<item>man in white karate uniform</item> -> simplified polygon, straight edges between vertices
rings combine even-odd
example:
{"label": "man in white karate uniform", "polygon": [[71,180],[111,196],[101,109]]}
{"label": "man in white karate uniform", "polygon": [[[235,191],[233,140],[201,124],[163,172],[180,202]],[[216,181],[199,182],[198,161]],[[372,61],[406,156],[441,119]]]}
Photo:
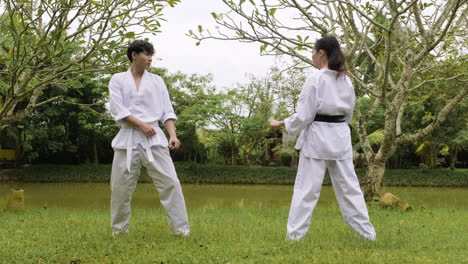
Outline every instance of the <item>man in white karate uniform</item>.
{"label": "man in white karate uniform", "polygon": [[354,170],[350,130],[348,124],[352,118],[355,101],[355,97],[352,84],[346,73],[344,58],[336,38],[332,37],[327,37],[318,40],[314,46],[312,58],[314,63],[320,70],[309,77],[306,81],[299,97],[297,112],[283,121],[271,120],[272,127],[285,126],[287,133],[293,135],[300,133],[295,148],[300,150],[300,158],[288,220],[286,240],[298,240],[304,238],[309,228],[313,210],[319,198],[321,188],[326,169],[328,168],[338,203],[345,221],[349,226],[365,239],[375,240],[376,236],[374,228],[369,219],[365,201]]}
{"label": "man in white karate uniform", "polygon": [[[110,110],[111,114],[121,128],[119,132],[113,140],[114,157],[111,175],[111,224],[113,235],[129,231],[130,209],[132,195],[140,175],[141,165],[145,167],[159,193],[160,200],[166,212],[169,224],[174,234],[188,235],[190,231],[183,193],[168,148],[176,149],[180,146],[180,142],[177,138],[174,122],[177,118],[173,110],[166,86],[162,78],[146,71],[151,65],[154,49],[151,43],[141,40],[137,40],[128,45],[127,56],[131,63],[130,69],[126,72],[114,74],[109,82],[110,98]],[[159,126],[159,122],[164,124],[170,136],[169,142]]]}

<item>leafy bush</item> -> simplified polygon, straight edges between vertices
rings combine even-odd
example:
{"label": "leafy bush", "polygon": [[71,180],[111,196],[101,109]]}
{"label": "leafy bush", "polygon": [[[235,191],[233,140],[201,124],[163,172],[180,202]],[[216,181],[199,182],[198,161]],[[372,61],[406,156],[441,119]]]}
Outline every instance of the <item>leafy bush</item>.
{"label": "leafy bush", "polygon": [[[297,170],[296,168],[283,167],[254,167],[227,165],[184,163],[175,163],[175,165],[179,178],[182,183],[194,183],[201,184],[205,183],[216,184],[293,184]],[[110,179],[111,165],[36,165],[16,169],[0,171],[4,179],[6,175],[10,179],[15,181],[32,182],[108,182]],[[455,170],[443,169],[387,169],[383,181],[383,186],[419,186],[442,187],[468,187],[468,169],[462,169]],[[139,182],[152,182],[143,169]],[[365,173],[365,169],[356,169],[356,173],[361,183]],[[330,185],[330,179],[327,171],[324,181],[324,185]]]}

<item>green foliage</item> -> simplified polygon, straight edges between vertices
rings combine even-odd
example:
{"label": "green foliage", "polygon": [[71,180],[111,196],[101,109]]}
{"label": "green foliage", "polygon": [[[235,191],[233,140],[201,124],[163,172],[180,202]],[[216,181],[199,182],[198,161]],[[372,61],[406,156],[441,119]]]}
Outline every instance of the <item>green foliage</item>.
{"label": "green foliage", "polygon": [[[257,167],[208,164],[185,163],[178,162],[174,164],[179,178],[182,183],[217,184],[294,184],[297,169],[285,167]],[[22,182],[106,182],[110,181],[111,165],[34,165],[2,172],[6,175],[12,176],[14,180]],[[468,169],[451,170],[447,169],[390,169],[385,171],[385,176],[383,182],[383,186],[416,186],[439,187],[468,187]],[[365,174],[365,169],[356,169],[357,177],[362,181]],[[331,184],[327,171],[324,181],[325,186]],[[141,182],[151,182],[150,178],[144,173]]]}
{"label": "green foliage", "polygon": [[[419,74],[417,82],[420,84],[429,80],[434,80],[441,79],[440,81],[436,81],[425,84],[425,89],[421,89],[412,94],[407,105],[403,130],[420,129],[434,121],[435,114],[440,111],[447,102],[452,97],[458,92],[459,82],[456,78],[450,78],[450,76],[458,76],[468,71],[468,56],[465,55],[456,59],[451,59],[437,62],[434,71],[424,74]],[[467,150],[468,142],[466,134],[468,134],[468,100],[465,99],[455,106],[451,114],[447,116],[443,126],[437,128],[428,136],[419,141],[414,143],[421,160],[429,167],[433,167],[438,166],[437,157],[444,156],[448,156],[450,160],[450,167],[455,168],[457,161],[457,155],[459,151]]]}
{"label": "green foliage", "polygon": [[286,166],[290,166],[293,160],[293,155],[289,152],[282,152],[281,151],[280,156],[281,165]]}
{"label": "green foliage", "polygon": [[205,140],[209,142],[217,142],[214,146],[217,150],[218,154],[224,158],[224,162],[228,164],[239,164],[250,165],[266,163],[268,158],[267,154],[268,150],[268,141],[267,136],[269,132],[268,120],[271,116],[272,103],[271,83],[263,80],[259,80],[252,78],[250,84],[241,86],[236,89],[229,90],[225,92],[218,93],[216,98],[220,99],[216,105],[216,110],[205,116],[205,118],[215,129],[206,129],[206,136]]}
{"label": "green foliage", "polygon": [[[401,125],[402,132],[417,131],[432,123],[442,108],[458,91],[455,87],[460,85],[459,80],[449,76],[457,76],[467,71],[467,56],[434,62],[434,71],[423,74],[418,74],[413,86],[422,86],[410,93],[405,104],[405,110]],[[468,116],[468,100],[462,100],[447,117],[442,127],[437,128],[428,136],[417,142],[403,145],[401,151],[397,151],[389,160],[402,159],[412,160],[416,164],[415,158],[425,163],[426,167],[434,168],[443,165],[437,160],[441,157],[448,156],[451,162],[450,166],[454,167],[457,161],[457,153],[461,151],[467,151],[465,136],[467,130]],[[366,126],[369,142],[376,152],[384,137],[385,108],[379,106],[372,118],[367,121]],[[368,97],[362,97],[357,100],[361,113],[367,114],[375,100]],[[357,141],[357,124],[355,119],[351,124],[353,128],[353,142],[355,150],[361,151],[361,146]],[[364,61],[360,61],[362,67],[367,67]],[[427,80],[438,80],[433,82]]]}
{"label": "green foliage", "polygon": [[219,110],[222,100],[218,97],[212,82],[212,75],[206,75],[204,76],[195,74],[189,75],[179,72],[172,74],[168,73],[165,69],[152,68],[150,71],[162,77],[167,85],[172,102],[178,119],[176,123],[177,129],[177,135],[181,143],[181,147],[174,155],[175,160],[191,161],[198,162],[206,162],[208,158],[207,148],[199,136],[203,128],[209,125],[209,117]]}
{"label": "green foliage", "polygon": [[107,92],[107,85],[108,79],[98,79],[92,74],[77,74],[67,79],[66,83],[75,88],[61,92],[60,88],[52,84],[45,88],[42,97],[46,98],[55,94],[61,93],[64,101],[54,103],[47,106],[37,107],[29,117],[22,119],[18,127],[8,127],[0,132],[2,136],[0,143],[6,147],[15,148],[17,143],[20,147],[17,160],[21,163],[35,163],[49,161],[72,164],[90,162],[110,162],[112,158],[112,151],[109,143],[118,131],[118,127],[107,112],[103,103],[104,97]]}
{"label": "green foliage", "polygon": [[[31,115],[37,107],[63,99],[63,93],[69,90],[76,90],[71,80],[79,76],[90,73],[99,74],[106,74],[117,71],[126,62],[124,56],[120,56],[124,48],[123,44],[140,37],[146,32],[157,33],[162,19],[162,11],[167,5],[173,6],[179,0],[154,1],[156,0],[130,1],[26,1],[22,3],[11,0],[3,1],[0,13],[0,30],[3,34],[0,38],[0,107],[0,128],[17,123]],[[56,92],[52,95],[43,93],[52,86],[56,86]]]}
{"label": "green foliage", "polygon": [[[28,5],[14,6],[14,1],[5,1],[6,7],[1,17],[0,56],[0,123],[13,124],[0,131],[0,145],[11,148],[19,147],[19,155],[24,163],[53,162],[61,163],[110,162],[113,153],[108,144],[118,129],[106,113],[101,103],[106,102],[108,74],[124,70],[127,66],[123,44],[141,35],[142,30],[157,33],[162,17],[162,11],[166,4],[172,6],[179,1],[142,1],[141,16],[131,17],[132,1],[122,1],[117,4],[109,1],[72,2],[62,1],[27,1],[35,5],[31,16]],[[246,165],[290,164],[289,159],[295,160],[297,153],[292,149],[291,142],[283,142],[283,131],[270,129],[267,121],[271,117],[281,120],[295,112],[298,96],[307,74],[300,68],[293,67],[283,70],[276,65],[264,80],[252,78],[249,83],[228,91],[219,91],[212,85],[212,76],[189,75],[179,72],[172,75],[163,69],[150,69],[165,79],[178,117],[177,126],[179,138],[182,142],[182,148],[172,154],[175,161]],[[417,71],[409,77],[401,128],[403,135],[420,130],[435,120],[442,107],[456,95],[466,71],[466,56],[450,50],[459,42],[449,34],[443,48],[457,57],[435,57],[431,52],[423,62],[434,67],[433,71]],[[404,52],[395,52],[385,72],[382,67],[386,53],[385,41],[388,36],[381,27],[371,24],[363,39],[349,33],[353,30],[341,30],[345,51],[357,43],[363,43],[355,54],[348,54],[351,74],[377,92],[386,71],[396,84],[403,73]],[[436,129],[429,137],[404,145],[389,161],[395,167],[409,167],[428,160],[418,157],[415,151],[425,140],[433,146],[429,168],[441,163],[433,160],[441,156],[450,158],[452,169],[457,163],[457,153],[467,151],[466,100],[460,103],[446,121],[447,127]],[[355,82],[358,98],[357,105],[364,116],[351,122],[358,167],[366,166],[365,144],[358,143],[358,123],[365,119],[364,128],[373,152],[377,153],[383,142],[394,142],[400,136],[384,133],[388,115],[398,111],[389,111],[391,96],[373,110],[378,98]],[[303,62],[310,63],[310,56],[302,57],[297,52],[310,49],[313,43],[302,27],[300,31],[290,30],[291,37],[274,43],[260,42],[261,54],[285,53],[278,48],[285,48]],[[280,20],[281,5],[254,6],[254,1],[228,1],[228,6],[234,10],[242,5],[253,8],[252,25],[269,25],[274,28]],[[104,14],[101,20],[86,29],[86,20],[75,29],[47,19],[54,10],[61,10],[60,17],[70,23],[68,15],[80,9],[79,4],[85,4],[74,22],[89,14]],[[389,37],[392,42],[407,45],[406,49],[420,49],[421,41],[405,40],[406,36],[419,33],[406,25],[407,14],[402,14]],[[381,25],[388,27],[391,21],[387,7],[378,10],[373,3],[366,3],[359,7]],[[339,29],[342,21],[332,24],[326,16],[319,24],[333,31]],[[20,97],[11,96],[14,81],[18,81],[18,87],[24,90]],[[189,33],[192,37],[208,31],[200,25]],[[213,12],[212,17],[221,22],[231,14],[218,14]],[[248,31],[239,28],[236,33],[243,38],[248,37]],[[383,90],[395,94],[401,88],[390,86]],[[60,66],[64,67],[65,73],[54,77]],[[314,6],[306,6],[305,11],[312,12]],[[21,34],[14,34],[14,29],[23,30]],[[51,25],[49,34],[42,31]],[[56,97],[46,105],[40,103]],[[111,3],[115,4],[115,9],[108,9]],[[311,18],[301,16],[300,22]],[[343,11],[351,7],[342,4]],[[5,113],[15,113],[7,119]],[[306,26],[321,28],[313,23]],[[419,8],[428,8],[425,2]],[[50,82],[40,83],[50,77]]]}
{"label": "green foliage", "polygon": [[[407,145],[429,136],[444,120],[457,104],[467,97],[466,76],[466,69],[457,74],[448,67],[439,67],[456,57],[456,64],[466,62],[462,57],[466,56],[466,27],[465,18],[466,8],[465,1],[451,0],[443,2],[403,1],[398,4],[385,1],[307,1],[290,3],[286,1],[272,2],[264,1],[258,5],[244,3],[244,7],[232,1],[223,1],[228,9],[217,22],[217,29],[189,35],[199,42],[209,39],[220,40],[235,40],[260,44],[260,53],[267,55],[283,55],[291,59],[296,63],[294,67],[316,66],[310,58],[310,52],[313,48],[313,42],[308,42],[304,32],[313,32],[316,38],[333,35],[338,38],[348,65],[347,74],[352,80],[358,98],[355,125],[354,135],[359,135],[360,145],[353,141],[360,155],[371,168],[381,167],[377,170],[370,169],[364,187],[366,198],[371,198],[380,187],[380,180],[386,164],[401,145]],[[406,124],[409,119],[407,105],[413,103],[414,94],[418,93],[431,99],[446,97],[435,111],[424,111],[424,115],[415,123],[417,128]],[[439,81],[443,83],[449,81],[455,85],[437,93],[431,94],[430,86]],[[369,104],[366,111],[362,110],[360,105],[362,101]],[[277,9],[289,15],[285,16],[274,15]],[[430,75],[435,72],[433,78],[419,78],[423,75]],[[383,113],[383,118],[381,123],[378,116]],[[423,121],[422,129],[418,124]],[[430,9],[438,10],[435,14]],[[451,156],[456,157],[455,151]]]}

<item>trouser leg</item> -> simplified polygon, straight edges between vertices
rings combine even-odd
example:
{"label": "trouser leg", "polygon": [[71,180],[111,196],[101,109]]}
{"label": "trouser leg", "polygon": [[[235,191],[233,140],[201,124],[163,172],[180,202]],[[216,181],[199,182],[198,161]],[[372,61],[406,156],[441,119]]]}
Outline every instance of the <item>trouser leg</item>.
{"label": "trouser leg", "polygon": [[126,164],[126,150],[115,150],[114,153],[111,176],[111,225],[113,234],[117,234],[123,232],[129,232],[129,224],[131,212],[130,208],[132,196],[134,191],[140,174],[141,162],[140,157],[137,151],[132,151],[131,173],[128,170]]}
{"label": "trouser leg", "polygon": [[362,191],[361,191],[357,177],[353,165],[352,159],[346,160],[334,160],[326,161],[329,171],[336,197],[342,213],[342,215],[346,223],[354,230],[363,237],[370,240],[375,240],[376,236],[375,230],[369,219],[368,212]]}
{"label": "trouser leg", "polygon": [[[166,212],[168,222],[173,232],[177,234],[188,235],[190,232],[184,197],[182,191],[181,185],[177,176],[175,168],[167,147],[155,146],[151,147],[154,158],[154,162],[149,162],[146,156],[143,164],[147,170],[149,176],[151,177],[156,188],[159,193],[160,201]],[[143,150],[141,155],[147,155]]]}
{"label": "trouser leg", "polygon": [[298,169],[294,187],[294,193],[292,199],[291,206],[288,219],[286,239],[289,240],[295,240],[302,239],[306,234],[309,228],[310,222],[314,208],[319,198],[322,184],[325,172],[325,164],[323,160],[313,159],[305,157],[302,154],[300,157]]}

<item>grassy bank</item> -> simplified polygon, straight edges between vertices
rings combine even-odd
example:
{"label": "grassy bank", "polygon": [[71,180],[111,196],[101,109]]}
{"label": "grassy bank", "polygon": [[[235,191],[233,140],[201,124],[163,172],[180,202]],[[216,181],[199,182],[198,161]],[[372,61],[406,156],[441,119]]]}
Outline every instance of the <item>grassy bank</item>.
{"label": "grassy bank", "polygon": [[188,237],[176,237],[169,233],[163,211],[135,209],[132,216],[131,231],[129,235],[114,237],[110,236],[109,211],[83,211],[59,209],[32,209],[23,213],[0,212],[0,263],[468,263],[468,237],[465,232],[468,228],[468,210],[441,209],[429,211],[416,211],[405,213],[371,207],[370,214],[379,238],[374,242],[362,240],[344,224],[337,208],[316,209],[309,233],[305,240],[297,242],[284,242],[287,208],[271,209],[193,209],[188,211],[193,233]]}
{"label": "grassy bank", "polygon": [[[296,169],[284,167],[258,167],[236,166],[208,165],[203,165],[184,163],[176,163],[176,168],[181,182],[186,183],[205,183],[228,184],[290,184],[294,183]],[[0,177],[26,182],[106,182],[110,180],[111,165],[36,165],[13,170],[4,171],[0,173]],[[391,170],[387,169],[383,181],[383,186],[420,186],[443,187],[468,187],[468,169],[460,169],[452,171],[448,169],[405,169]],[[365,173],[365,169],[356,169],[358,176],[361,180]],[[140,181],[145,182],[151,181],[144,173]],[[330,180],[327,175],[323,184],[330,184]]]}

